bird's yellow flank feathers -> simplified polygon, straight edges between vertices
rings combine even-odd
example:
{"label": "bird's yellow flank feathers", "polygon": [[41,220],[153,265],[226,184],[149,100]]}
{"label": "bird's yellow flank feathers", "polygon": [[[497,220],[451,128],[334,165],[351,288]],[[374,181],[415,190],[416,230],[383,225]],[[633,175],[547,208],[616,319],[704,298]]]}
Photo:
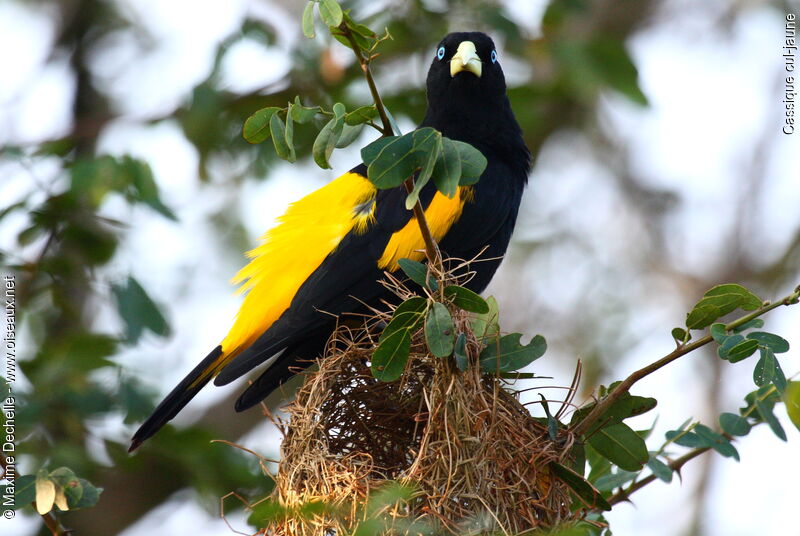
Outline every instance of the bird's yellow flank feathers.
{"label": "bird's yellow flank feathers", "polygon": [[[378,262],[378,267],[390,271],[399,270],[398,260],[404,258],[420,261],[424,256],[425,244],[417,220],[412,217],[404,227],[393,234],[382,255]],[[431,202],[424,212],[433,238],[438,242],[444,237],[452,225],[460,216],[465,202],[471,195],[470,187],[459,187],[454,198],[450,198],[437,191]]]}
{"label": "bird's yellow flank feathers", "polygon": [[242,284],[239,292],[247,292],[232,328],[221,344],[225,356],[215,368],[215,373],[234,356],[254,342],[261,334],[273,324],[288,307],[301,285],[354,227],[358,230],[364,229],[371,219],[374,208],[367,203],[375,197],[376,189],[367,179],[356,173],[346,173],[330,183],[292,204],[279,220],[279,224],[264,235],[262,244],[247,254],[252,260],[238,272],[233,281]]}

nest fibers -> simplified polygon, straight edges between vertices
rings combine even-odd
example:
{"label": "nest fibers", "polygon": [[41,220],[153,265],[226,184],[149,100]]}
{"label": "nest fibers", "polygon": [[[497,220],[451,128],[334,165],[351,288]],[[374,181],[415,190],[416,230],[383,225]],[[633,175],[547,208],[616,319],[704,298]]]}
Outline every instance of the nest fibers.
{"label": "nest fibers", "polygon": [[[470,329],[467,312],[452,311],[458,331],[468,334],[468,352],[473,363],[466,372],[459,371],[451,360],[428,355],[421,330],[415,337],[405,374],[396,382],[384,383],[373,378],[369,365],[376,342],[368,330],[338,329],[317,371],[309,373],[294,402],[288,406],[289,422],[284,428],[281,460],[276,480],[275,499],[290,511],[304,511],[301,505],[324,504],[322,509],[305,509],[305,515],[288,515],[264,529],[262,534],[315,536],[348,534],[367,518],[384,520],[371,534],[516,534],[532,529],[549,527],[571,518],[569,489],[547,469],[551,461],[564,461],[573,439],[562,431],[555,443],[549,438],[546,425],[532,418],[516,395],[493,376],[482,374],[474,363],[480,348]],[[402,501],[363,508],[390,479],[413,490]],[[388,322],[388,314],[375,319]]]}

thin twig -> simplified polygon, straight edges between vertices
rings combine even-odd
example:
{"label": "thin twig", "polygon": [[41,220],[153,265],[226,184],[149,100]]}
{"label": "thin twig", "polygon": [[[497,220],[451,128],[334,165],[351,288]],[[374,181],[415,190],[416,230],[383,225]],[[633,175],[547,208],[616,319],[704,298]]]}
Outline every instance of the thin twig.
{"label": "thin twig", "polygon": [[[620,502],[628,500],[630,495],[640,489],[655,481],[657,477],[653,473],[647,477],[641,480],[636,482],[629,487],[616,493],[607,500],[612,506]],[[709,446],[692,450],[667,465],[674,471],[678,472],[686,463],[711,449]]]}
{"label": "thin twig", "polygon": [[363,55],[363,51],[356,41],[346,22],[343,21],[338,28],[349,42],[365,77],[382,124],[382,128],[379,129],[383,136],[391,136],[394,134],[393,129],[381,97],[379,93],[370,69],[370,65],[371,57]]}
{"label": "thin twig", "polygon": [[[629,391],[636,382],[685,355],[707,344],[713,340],[712,335],[707,335],[691,343],[682,344],[672,352],[660,359],[634,372],[624,380],[605,398],[598,402],[591,412],[572,429],[573,433],[580,437],[586,434],[591,428],[619,398]],[[800,298],[800,284],[792,293],[780,300],[773,303],[767,303],[757,310],[726,325],[726,331],[732,330],[782,305],[790,305],[798,302]]]}
{"label": "thin twig", "polygon": [[[372,73],[370,69],[370,63],[373,56],[365,54],[357,42],[346,22],[342,21],[338,29],[349,42],[364,75],[381,121],[380,131],[383,137],[395,135],[387,111],[378,90]],[[418,223],[425,245],[426,255],[430,264],[436,267],[438,271],[442,272],[442,257],[438,245],[433,237],[427,222],[421,203],[418,199],[413,208],[414,216]],[[413,176],[407,178],[404,182],[404,186],[408,195],[414,190],[414,181]]]}

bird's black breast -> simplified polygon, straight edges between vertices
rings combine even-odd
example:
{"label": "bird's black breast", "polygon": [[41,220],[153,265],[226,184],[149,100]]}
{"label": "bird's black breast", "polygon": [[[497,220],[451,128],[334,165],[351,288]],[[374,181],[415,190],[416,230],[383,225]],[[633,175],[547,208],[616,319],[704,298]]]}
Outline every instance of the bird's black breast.
{"label": "bird's black breast", "polygon": [[527,176],[501,160],[490,159],[486,169],[479,182],[472,187],[472,194],[464,206],[460,217],[441,241],[440,246],[446,257],[468,260],[479,257],[470,267],[476,276],[466,285],[476,292],[481,292],[488,284],[506,252],[515,224],[525,182]]}

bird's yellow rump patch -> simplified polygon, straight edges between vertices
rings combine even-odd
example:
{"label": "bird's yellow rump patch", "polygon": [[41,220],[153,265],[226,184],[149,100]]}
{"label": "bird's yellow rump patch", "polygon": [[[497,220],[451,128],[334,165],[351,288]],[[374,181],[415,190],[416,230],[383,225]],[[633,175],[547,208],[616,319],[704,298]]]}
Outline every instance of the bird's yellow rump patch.
{"label": "bird's yellow rump patch", "polygon": [[[415,260],[421,260],[424,256],[424,241],[417,221],[413,216],[404,227],[392,235],[381,257],[378,261],[378,267],[390,271],[399,270],[398,260],[404,258]],[[434,239],[438,242],[443,238],[453,224],[460,216],[465,202],[471,195],[471,189],[467,187],[459,187],[457,193],[451,199],[437,191],[425,212],[426,219]]]}
{"label": "bird's yellow rump patch", "polygon": [[336,249],[345,235],[353,229],[363,230],[373,217],[376,189],[367,179],[356,173],[346,173],[330,183],[289,206],[285,214],[278,219],[279,223],[262,237],[263,243],[246,254],[253,260],[238,272],[232,282],[242,284],[239,291],[246,294],[231,330],[222,342],[223,356],[214,368],[213,373],[217,372],[236,355],[250,345],[287,310],[300,287],[330,253]]}

